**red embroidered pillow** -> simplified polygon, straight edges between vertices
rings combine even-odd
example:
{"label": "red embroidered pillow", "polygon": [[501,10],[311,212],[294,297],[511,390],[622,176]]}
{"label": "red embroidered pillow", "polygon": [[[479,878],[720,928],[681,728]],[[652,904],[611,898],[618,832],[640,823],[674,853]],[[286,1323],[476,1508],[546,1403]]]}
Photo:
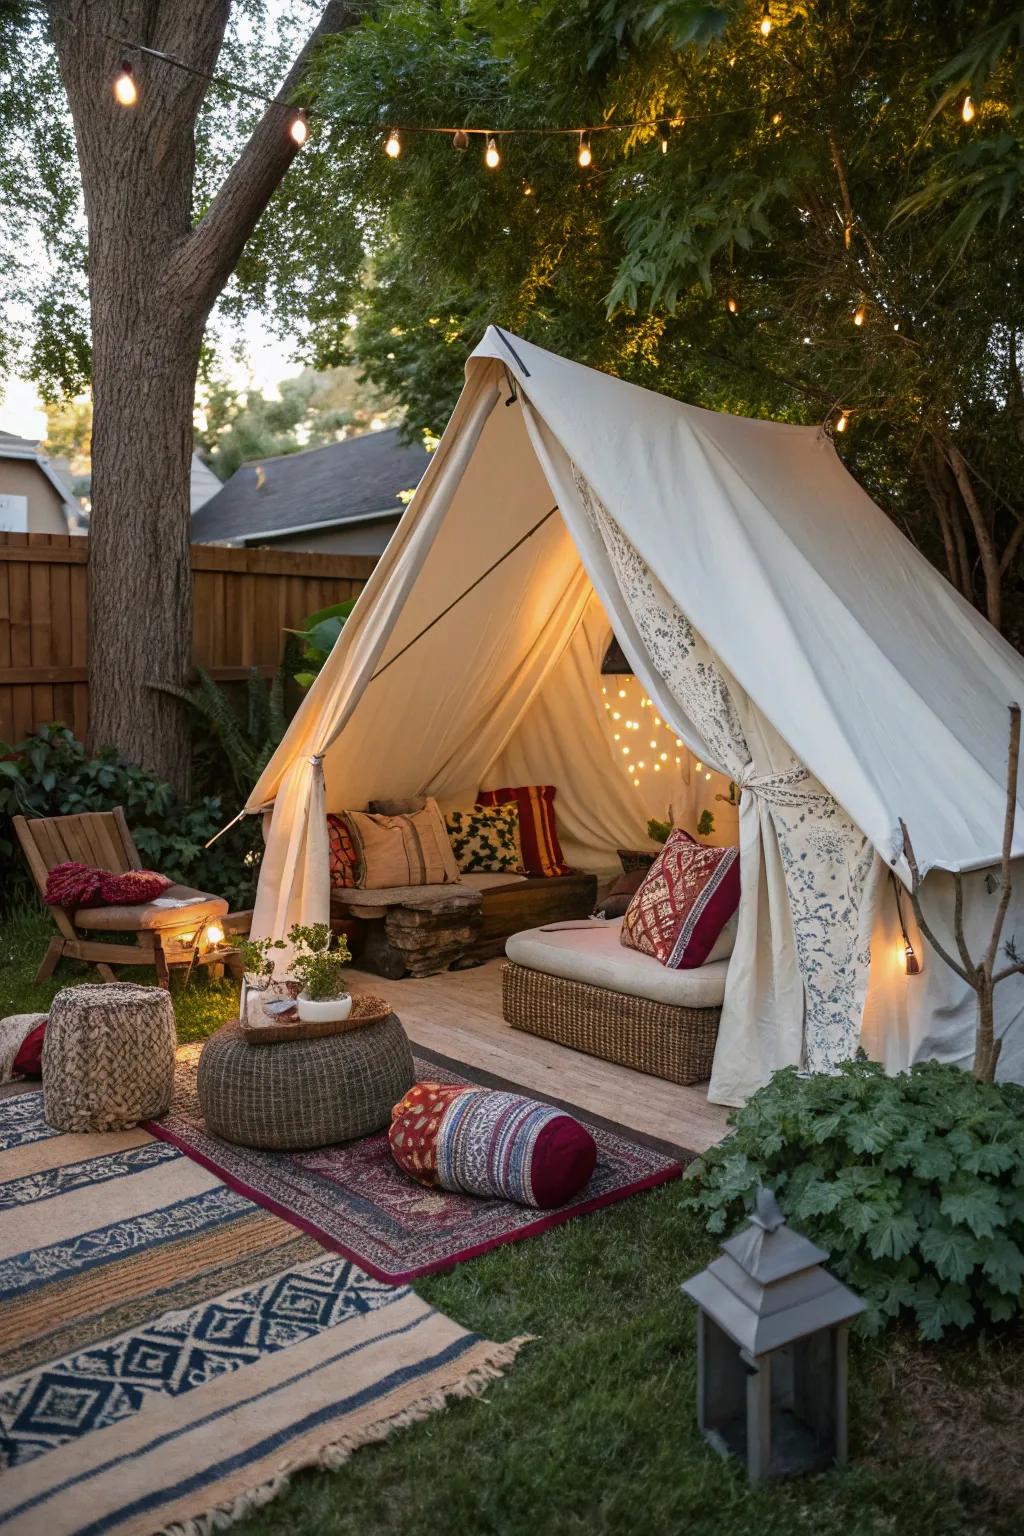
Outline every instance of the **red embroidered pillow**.
{"label": "red embroidered pillow", "polygon": [[566,876],[571,870],[564,860],[557,833],[554,810],[555,785],[509,787],[480,791],[476,802],[487,807],[515,802],[519,809],[520,837],[524,864],[528,875],[535,877]]}
{"label": "red embroidered pillow", "polygon": [[395,1162],[413,1179],[430,1187],[437,1187],[436,1140],[442,1116],[454,1097],[473,1090],[467,1085],[447,1085],[426,1081],[415,1084],[393,1108],[389,1139]]}
{"label": "red embroidered pillow", "polygon": [[722,930],[739,905],[739,851],[735,848],[707,847],[695,842],[682,829],[674,829],[629,905],[622,922],[621,943],[651,956],[670,968],[687,969],[703,965]]}
{"label": "red embroidered pillow", "polygon": [[103,903],[111,906],[144,904],[153,901],[165,891],[172,882],[166,877],[156,872],[147,870],[132,870],[118,874],[101,872],[99,894]]}
{"label": "red embroidered pillow", "polygon": [[330,884],[333,889],[353,888],[358,884],[359,870],[359,855],[348,820],[344,815],[328,814]]}

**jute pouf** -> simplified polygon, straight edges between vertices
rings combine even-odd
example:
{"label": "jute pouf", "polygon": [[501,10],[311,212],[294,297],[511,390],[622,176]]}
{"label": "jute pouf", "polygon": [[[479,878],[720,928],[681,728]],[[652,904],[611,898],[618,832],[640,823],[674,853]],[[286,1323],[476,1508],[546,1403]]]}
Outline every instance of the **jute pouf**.
{"label": "jute pouf", "polygon": [[66,987],[53,999],[44,1040],[42,1064],[45,1118],[52,1127],[65,1133],[125,1129],[165,1113],[170,1104],[174,1081],[176,1039],[174,1013],[169,993],[161,988],[120,983]]}
{"label": "jute pouf", "polygon": [[200,1058],[197,1083],[199,1102],[209,1131],[227,1142],[260,1149],[299,1150],[337,1144],[379,1131],[390,1123],[391,1107],[405,1095],[415,1078],[410,1044],[397,1015],[391,1014],[381,1022],[325,1038],[252,1045],[245,1040],[237,1023],[226,1024],[207,1041]]}

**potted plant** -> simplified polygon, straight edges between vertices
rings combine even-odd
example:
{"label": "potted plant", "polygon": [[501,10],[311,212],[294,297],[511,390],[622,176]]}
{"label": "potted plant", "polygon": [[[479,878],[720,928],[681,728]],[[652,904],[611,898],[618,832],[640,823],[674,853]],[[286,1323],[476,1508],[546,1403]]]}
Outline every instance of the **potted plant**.
{"label": "potted plant", "polygon": [[294,953],[290,972],[302,985],[296,1003],[300,1019],[308,1023],[342,1022],[350,1016],[353,1002],[344,977],[344,967],[352,960],[346,938],[340,935],[332,947],[333,932],[327,923],[308,925],[294,925],[287,936]]}
{"label": "potted plant", "polygon": [[275,963],[270,951],[284,949],[288,946],[280,939],[274,940],[269,938],[257,939],[246,937],[238,942],[238,950],[242,960],[247,986],[256,991],[266,991],[274,977]]}

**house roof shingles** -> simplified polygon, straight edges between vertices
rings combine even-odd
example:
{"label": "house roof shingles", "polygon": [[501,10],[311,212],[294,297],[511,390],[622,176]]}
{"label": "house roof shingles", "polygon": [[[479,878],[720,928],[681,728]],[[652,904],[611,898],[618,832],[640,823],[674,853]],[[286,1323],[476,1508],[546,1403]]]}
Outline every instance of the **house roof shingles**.
{"label": "house roof shingles", "polygon": [[326,527],[373,516],[400,516],[404,508],[398,493],[415,488],[430,459],[423,446],[402,444],[396,427],[301,452],[244,463],[216,495],[197,510],[192,520],[192,542],[211,542],[268,537],[319,524]]}

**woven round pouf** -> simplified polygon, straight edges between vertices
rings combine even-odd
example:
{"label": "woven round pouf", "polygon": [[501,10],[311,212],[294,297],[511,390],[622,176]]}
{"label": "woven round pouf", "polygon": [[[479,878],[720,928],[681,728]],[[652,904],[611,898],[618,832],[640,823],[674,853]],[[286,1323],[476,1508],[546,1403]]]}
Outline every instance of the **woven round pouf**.
{"label": "woven round pouf", "polygon": [[163,989],[124,983],[112,983],[64,988],[52,1002],[43,1045],[42,1071],[45,1119],[55,1129],[68,1133],[125,1129],[165,1113],[170,1104],[174,1083],[176,1038],[173,1008],[169,994]]}
{"label": "woven round pouf", "polygon": [[297,1150],[337,1144],[379,1131],[390,1123],[391,1110],[415,1081],[411,1047],[399,1019],[392,1013],[379,1023],[325,1038],[252,1045],[245,1040],[237,1023],[226,1024],[206,1042],[199,1061],[197,1085],[200,1106],[210,1133],[234,1144],[264,1149]]}

